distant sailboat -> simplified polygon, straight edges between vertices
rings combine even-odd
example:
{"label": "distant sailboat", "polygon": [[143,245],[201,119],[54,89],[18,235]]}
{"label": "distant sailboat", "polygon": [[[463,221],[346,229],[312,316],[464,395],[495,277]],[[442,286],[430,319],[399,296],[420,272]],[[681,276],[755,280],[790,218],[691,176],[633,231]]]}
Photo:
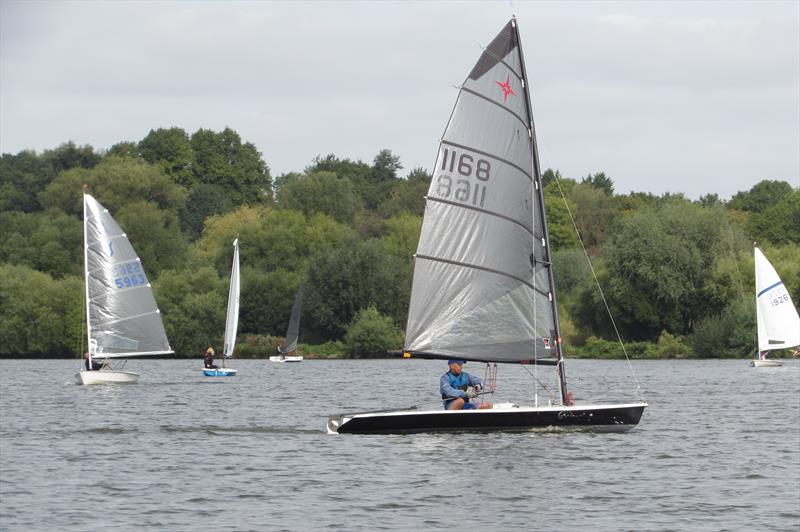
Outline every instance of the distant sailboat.
{"label": "distant sailboat", "polygon": [[757,367],[769,367],[782,366],[782,362],[766,358],[767,352],[771,350],[792,348],[800,345],[800,318],[785,286],[774,268],[761,251],[756,245],[754,249],[755,263],[756,307],[758,342],[758,351],[750,366]]}
{"label": "distant sailboat", "polygon": [[225,360],[233,356],[235,347],[238,323],[240,292],[240,278],[239,249],[238,238],[233,241],[234,250],[226,318],[226,324],[224,336],[224,345],[222,361],[222,367],[218,368],[204,368],[203,371],[205,376],[234,376],[239,372],[235,369],[225,367]]}
{"label": "distant sailboat", "polygon": [[295,298],[285,339],[284,345],[277,348],[279,355],[270,356],[270,361],[282,363],[291,362],[301,362],[304,356],[290,354],[296,351],[299,335],[299,331],[302,309],[302,303],[304,295],[304,284],[301,283]]}
{"label": "distant sailboat", "polygon": [[[553,427],[622,432],[636,426],[647,404],[643,402],[575,405],[567,391],[543,193],[529,91],[517,22],[513,18],[486,48],[464,82],[442,138],[426,205],[415,264],[404,350],[415,358],[458,359],[491,363],[533,364],[554,367],[562,403],[544,406],[507,403],[489,409],[453,410],[413,408],[331,415],[326,429],[331,433],[402,433],[456,431],[524,430]],[[393,386],[401,386],[393,376]]]}
{"label": "distant sailboat", "polygon": [[[80,384],[136,383],[140,375],[135,372],[110,370],[109,359],[140,356],[168,354],[172,353],[150,285],[140,260],[125,234],[107,210],[90,195],[84,192],[83,198],[84,216],[84,264],[88,351],[86,355],[86,370],[75,375]],[[88,371],[96,365],[98,360],[103,360],[102,369]]]}

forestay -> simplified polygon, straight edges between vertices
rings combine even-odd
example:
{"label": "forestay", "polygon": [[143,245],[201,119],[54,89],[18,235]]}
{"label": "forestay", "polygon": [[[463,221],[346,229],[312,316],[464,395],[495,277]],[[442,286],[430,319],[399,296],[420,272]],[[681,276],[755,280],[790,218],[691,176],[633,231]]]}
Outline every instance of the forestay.
{"label": "forestay", "polygon": [[757,246],[755,252],[756,297],[758,338],[759,351],[763,351],[788,348],[800,345],[800,319],[787,290],[774,268]]}
{"label": "forestay", "polygon": [[164,330],[159,310],[155,302],[150,285],[140,260],[124,233],[106,209],[89,194],[84,194],[85,257],[87,310],[89,327],[88,336],[94,356],[103,358],[165,354],[172,352]]}
{"label": "forestay", "polygon": [[240,289],[239,256],[239,250],[238,239],[235,239],[233,244],[234,250],[229,291],[226,323],[224,339],[223,357],[231,357],[234,353],[238,324],[239,311]]}
{"label": "forestay", "polygon": [[442,139],[429,192],[415,263],[405,349],[413,354],[443,358],[455,357],[490,362],[530,362],[555,364],[558,360],[558,330],[539,170],[529,98],[517,29],[512,19],[485,50],[463,84]]}

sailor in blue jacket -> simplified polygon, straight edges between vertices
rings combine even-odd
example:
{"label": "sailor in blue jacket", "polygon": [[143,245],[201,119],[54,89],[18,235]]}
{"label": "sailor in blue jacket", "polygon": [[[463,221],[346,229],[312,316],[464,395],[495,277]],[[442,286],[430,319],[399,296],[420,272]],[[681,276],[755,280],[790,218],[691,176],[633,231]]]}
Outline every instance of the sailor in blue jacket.
{"label": "sailor in blue jacket", "polygon": [[440,392],[442,397],[445,410],[456,410],[483,409],[492,408],[492,403],[479,403],[481,404],[470,403],[470,399],[477,396],[482,387],[482,382],[479,378],[462,371],[462,367],[465,361],[456,359],[448,360],[449,371],[442,375],[440,379]]}

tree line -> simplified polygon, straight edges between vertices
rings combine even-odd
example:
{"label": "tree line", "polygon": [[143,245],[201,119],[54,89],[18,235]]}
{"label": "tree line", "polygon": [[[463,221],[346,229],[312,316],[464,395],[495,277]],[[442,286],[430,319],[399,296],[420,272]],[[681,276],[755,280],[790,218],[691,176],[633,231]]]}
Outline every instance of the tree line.
{"label": "tree line", "polygon": [[[172,347],[181,356],[199,356],[208,345],[221,345],[234,237],[240,240],[242,288],[238,356],[269,355],[285,333],[295,293],[302,281],[306,287],[300,349],[307,354],[357,356],[401,348],[409,301],[413,261],[431,174],[420,167],[403,174],[401,161],[389,150],[380,150],[371,163],[330,155],[316,157],[304,170],[273,177],[261,153],[232,130],[187,132],[179,128],[153,130],[139,142],[121,142],[104,151],[70,142],[38,154],[30,150],[0,157],[0,356],[72,356],[83,349],[82,184],[112,213],[136,249],[151,280]],[[693,202],[681,194],[615,193],[613,180],[602,172],[575,179],[547,169],[543,182],[566,355],[619,356],[620,349],[585,255],[585,249],[620,333],[634,356],[740,357],[752,353],[755,335],[753,241],[757,241],[786,283],[795,304],[800,300],[800,190],[781,180],[765,180],[725,201],[711,193]]]}

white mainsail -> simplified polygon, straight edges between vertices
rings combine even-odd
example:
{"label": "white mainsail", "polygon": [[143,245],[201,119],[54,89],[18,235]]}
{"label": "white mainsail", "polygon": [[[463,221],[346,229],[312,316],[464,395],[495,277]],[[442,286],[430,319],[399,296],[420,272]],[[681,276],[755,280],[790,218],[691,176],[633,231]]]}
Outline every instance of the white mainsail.
{"label": "white mainsail", "polygon": [[92,357],[107,358],[165,354],[172,353],[152,291],[151,286],[140,260],[125,234],[107,210],[89,194],[84,194],[85,270],[89,345]]}
{"label": "white mainsail", "polygon": [[800,318],[785,286],[774,268],[759,248],[755,247],[756,310],[757,317],[758,343],[760,351],[790,348],[800,345]]}
{"label": "white mainsail", "polygon": [[240,287],[239,260],[239,252],[238,239],[235,239],[233,244],[234,250],[229,292],[224,342],[223,357],[227,358],[232,356],[234,351],[238,326]]}
{"label": "white mainsail", "polygon": [[423,224],[415,259],[414,274],[404,350],[416,355],[494,362],[530,362],[556,364],[560,359],[555,297],[533,120],[518,31],[514,19],[507,24],[482,54],[460,89],[452,115],[441,140],[432,181],[427,197]]}

